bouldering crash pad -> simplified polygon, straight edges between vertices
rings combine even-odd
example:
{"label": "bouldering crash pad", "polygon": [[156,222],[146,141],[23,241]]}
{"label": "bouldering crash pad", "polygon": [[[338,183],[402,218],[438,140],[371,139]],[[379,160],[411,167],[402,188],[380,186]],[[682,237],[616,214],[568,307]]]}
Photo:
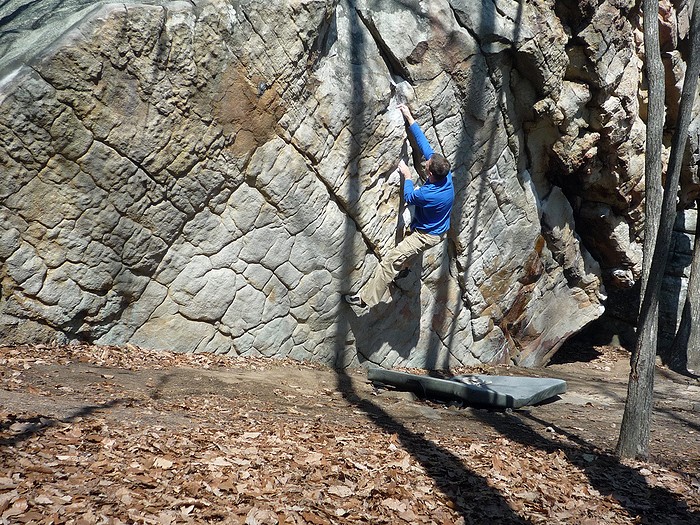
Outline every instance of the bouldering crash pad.
{"label": "bouldering crash pad", "polygon": [[566,382],[560,379],[505,376],[477,375],[461,375],[446,379],[376,368],[368,369],[368,379],[401,389],[411,391],[424,397],[432,397],[441,399],[460,400],[470,405],[503,408],[518,408],[539,403],[566,392]]}

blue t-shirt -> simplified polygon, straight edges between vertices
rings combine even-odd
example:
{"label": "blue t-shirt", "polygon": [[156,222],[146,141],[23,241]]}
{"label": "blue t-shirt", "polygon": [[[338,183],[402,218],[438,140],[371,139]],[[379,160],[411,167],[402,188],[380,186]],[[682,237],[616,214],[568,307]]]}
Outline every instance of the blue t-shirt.
{"label": "blue t-shirt", "polygon": [[[406,180],[404,186],[404,199],[407,204],[415,205],[415,212],[410,229],[434,235],[440,235],[446,232],[450,226],[450,216],[454,198],[454,189],[451,170],[444,179],[433,183],[427,182],[417,189],[411,180]],[[415,122],[409,127],[423,156],[427,161],[435,153],[417,122]]]}

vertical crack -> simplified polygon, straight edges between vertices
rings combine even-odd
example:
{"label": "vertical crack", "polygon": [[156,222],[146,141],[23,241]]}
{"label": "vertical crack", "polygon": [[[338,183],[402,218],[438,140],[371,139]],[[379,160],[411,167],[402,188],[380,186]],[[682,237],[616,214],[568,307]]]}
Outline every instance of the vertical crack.
{"label": "vertical crack", "polygon": [[355,226],[356,230],[361,236],[366,246],[378,257],[379,257],[378,249],[366,234],[354,218],[350,210],[346,208],[340,200],[336,198],[335,194],[331,185],[319,174],[318,170],[314,167],[317,162],[310,153],[305,151],[298,146],[294,141],[286,142],[294,147],[298,154],[302,156],[306,161],[309,168],[315,175],[316,179],[320,181],[326,189],[328,193],[330,201],[335,203],[344,215],[352,221]]}
{"label": "vertical crack", "polygon": [[356,8],[356,11],[360,19],[367,29],[378,47],[380,55],[386,66],[393,80],[398,77],[401,81],[406,80],[413,84],[410,73],[406,67],[401,62],[391,50],[387,44],[383,39],[373,20],[363,15],[362,11]]}

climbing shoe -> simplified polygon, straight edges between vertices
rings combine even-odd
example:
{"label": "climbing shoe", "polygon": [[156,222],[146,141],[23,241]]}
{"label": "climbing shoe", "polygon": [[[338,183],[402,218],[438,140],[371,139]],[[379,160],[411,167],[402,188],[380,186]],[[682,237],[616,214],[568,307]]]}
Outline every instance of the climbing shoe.
{"label": "climbing shoe", "polygon": [[363,308],[367,306],[365,302],[358,295],[346,294],[345,294],[341,296],[345,302],[351,305],[356,306]]}
{"label": "climbing shoe", "polygon": [[394,282],[403,279],[408,276],[410,272],[410,268],[402,268],[398,273],[394,279]]}

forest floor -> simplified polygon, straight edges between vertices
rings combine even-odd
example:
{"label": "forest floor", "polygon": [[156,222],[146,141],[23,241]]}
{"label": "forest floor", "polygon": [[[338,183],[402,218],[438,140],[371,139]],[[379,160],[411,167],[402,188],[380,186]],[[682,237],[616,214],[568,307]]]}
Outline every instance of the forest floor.
{"label": "forest floor", "polygon": [[567,381],[568,392],[549,402],[516,410],[487,410],[436,402],[369,383],[364,369],[338,371],[318,365],[281,360],[176,354],[128,347],[70,346],[0,347],[0,523],[146,523],[337,524],[352,523],[391,524],[529,523],[616,524],[700,524],[700,382],[658,366],[649,459],[642,461],[620,461],[614,455],[624,404],[629,367],[627,351],[611,347],[591,347],[589,361],[557,363],[538,370],[497,367],[450,371],[562,378]]}

